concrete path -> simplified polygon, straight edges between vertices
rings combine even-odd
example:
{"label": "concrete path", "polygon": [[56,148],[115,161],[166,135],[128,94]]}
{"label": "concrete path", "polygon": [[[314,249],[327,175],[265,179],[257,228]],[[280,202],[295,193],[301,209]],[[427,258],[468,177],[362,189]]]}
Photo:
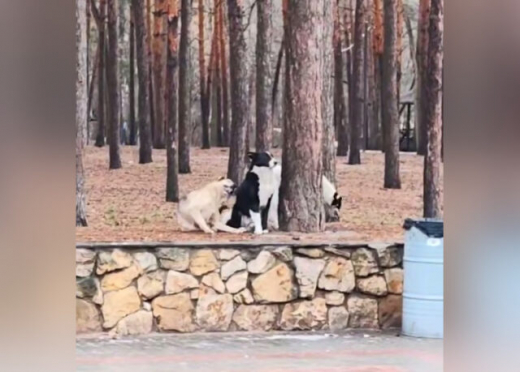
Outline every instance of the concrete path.
{"label": "concrete path", "polygon": [[256,334],[246,333],[196,334],[165,334],[112,340],[107,338],[77,337],[76,350],[77,371],[172,372],[242,372],[406,372],[433,372],[442,371],[442,340],[417,339],[404,337],[397,337],[395,333],[353,332],[335,333],[335,334],[316,332],[288,333],[268,333]]}

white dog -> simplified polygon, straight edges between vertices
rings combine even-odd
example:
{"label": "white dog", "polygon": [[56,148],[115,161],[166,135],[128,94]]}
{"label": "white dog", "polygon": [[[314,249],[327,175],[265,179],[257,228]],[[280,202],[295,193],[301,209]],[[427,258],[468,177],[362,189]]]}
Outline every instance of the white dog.
{"label": "white dog", "polygon": [[[221,222],[220,208],[226,205],[236,190],[236,186],[232,180],[221,178],[219,181],[212,182],[200,189],[191,192],[180,200],[177,213],[178,221],[183,231],[195,231],[197,227],[207,233],[213,234],[217,231],[222,231],[232,233],[241,233],[246,230],[242,228],[233,228]],[[211,225],[216,231],[212,230],[209,225]]]}

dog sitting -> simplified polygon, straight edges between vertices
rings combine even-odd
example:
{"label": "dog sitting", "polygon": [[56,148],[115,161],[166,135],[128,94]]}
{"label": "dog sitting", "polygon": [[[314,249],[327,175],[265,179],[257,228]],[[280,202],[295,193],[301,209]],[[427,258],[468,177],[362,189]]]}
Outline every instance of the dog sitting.
{"label": "dog sitting", "polygon": [[250,160],[250,165],[244,180],[237,189],[236,196],[236,201],[232,209],[230,218],[227,223],[228,227],[239,228],[249,223],[247,221],[249,218],[254,226],[254,234],[268,233],[268,212],[270,208],[271,199],[277,187],[273,170],[278,163],[269,152],[263,152],[259,153],[249,152],[248,156]]}
{"label": "dog sitting", "polygon": [[[277,230],[279,229],[278,216],[279,192],[281,181],[282,166],[279,164],[274,167],[275,191],[273,195],[268,213],[268,224],[272,229]],[[337,192],[333,184],[324,176],[322,176],[322,194],[325,204],[331,208],[335,216],[339,221],[339,214],[342,204],[342,197]]]}
{"label": "dog sitting", "polygon": [[[221,222],[220,208],[226,204],[236,191],[236,185],[232,180],[222,178],[217,181],[208,184],[200,189],[191,192],[180,200],[178,207],[177,216],[182,231],[195,231],[197,227],[207,233],[213,234],[217,231],[233,233],[241,233],[246,230],[239,226],[234,228]],[[209,227],[210,224],[215,230]]]}

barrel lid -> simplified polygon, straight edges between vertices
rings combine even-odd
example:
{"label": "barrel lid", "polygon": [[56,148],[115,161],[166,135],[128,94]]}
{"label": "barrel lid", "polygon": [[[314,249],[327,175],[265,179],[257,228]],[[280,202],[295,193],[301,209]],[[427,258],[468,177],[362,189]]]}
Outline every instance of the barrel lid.
{"label": "barrel lid", "polygon": [[413,219],[407,218],[404,223],[403,228],[408,230],[415,226],[419,230],[429,237],[438,238],[443,238],[444,232],[444,225],[442,220],[438,219],[424,218],[426,219]]}

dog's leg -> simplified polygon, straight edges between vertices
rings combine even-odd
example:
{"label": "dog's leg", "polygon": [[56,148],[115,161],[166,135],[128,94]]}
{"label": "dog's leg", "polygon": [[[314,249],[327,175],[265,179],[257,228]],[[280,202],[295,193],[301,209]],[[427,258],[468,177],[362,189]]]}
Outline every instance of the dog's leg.
{"label": "dog's leg", "polygon": [[184,217],[181,213],[177,212],[177,216],[178,222],[180,226],[181,231],[186,231],[184,232],[190,231],[192,231],[196,230],[196,227]]}
{"label": "dog's leg", "polygon": [[269,209],[268,216],[268,226],[272,229],[277,230],[279,229],[278,214],[279,194],[279,190],[277,189],[274,193],[272,197]]}
{"label": "dog's leg", "polygon": [[262,224],[262,219],[261,214],[259,210],[257,211],[250,210],[250,216],[254,224],[254,234],[255,234],[259,235],[263,233]]}
{"label": "dog's leg", "polygon": [[218,231],[221,231],[236,234],[240,234],[246,231],[246,229],[242,227],[237,229],[238,228],[234,228],[222,223],[219,221],[218,221],[214,224],[214,228]]}
{"label": "dog's leg", "polygon": [[268,233],[268,216],[270,208],[272,198],[271,196],[268,200],[266,205],[264,209],[261,210],[261,216],[262,228],[264,233]]}
{"label": "dog's leg", "polygon": [[199,211],[193,211],[192,217],[197,225],[201,229],[205,232],[211,234],[215,234],[215,231],[214,231],[209,227]]}

